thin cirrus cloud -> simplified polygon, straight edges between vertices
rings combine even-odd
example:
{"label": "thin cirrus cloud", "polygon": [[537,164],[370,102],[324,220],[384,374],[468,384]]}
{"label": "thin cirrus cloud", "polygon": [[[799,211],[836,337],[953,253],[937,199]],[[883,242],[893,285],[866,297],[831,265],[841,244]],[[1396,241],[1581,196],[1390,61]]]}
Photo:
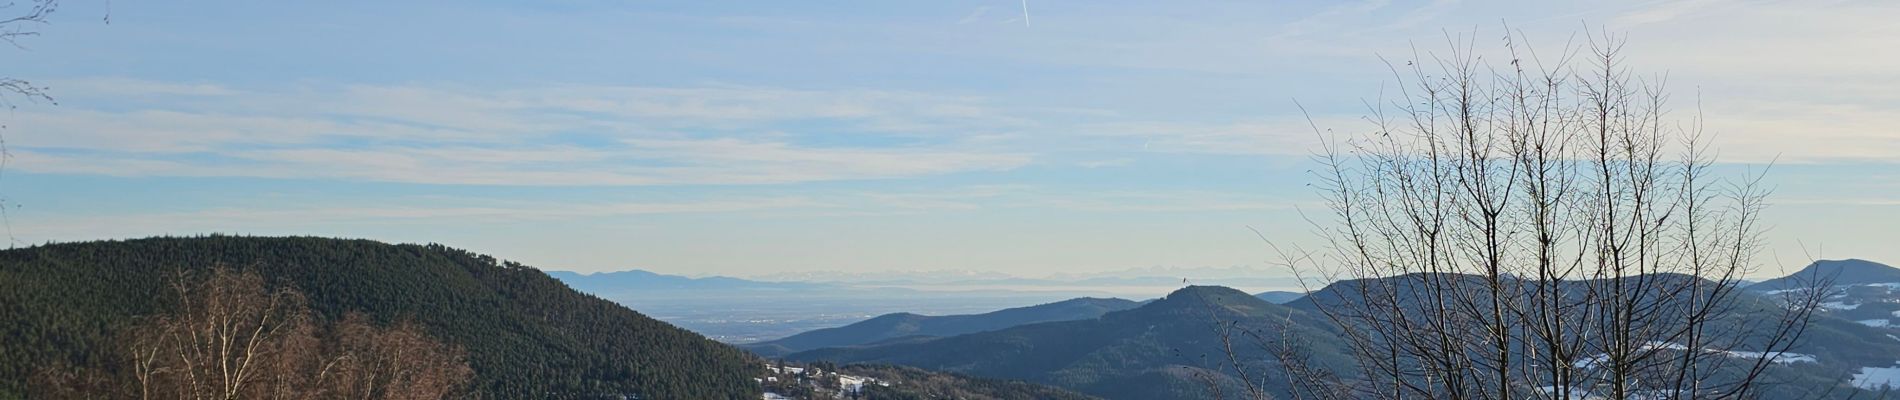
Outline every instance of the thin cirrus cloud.
{"label": "thin cirrus cloud", "polygon": [[222,207],[191,211],[124,214],[100,214],[51,219],[28,217],[14,222],[10,227],[13,232],[30,232],[36,236],[52,237],[109,235],[123,237],[211,232],[278,232],[308,233],[308,229],[335,226],[353,227],[370,226],[429,226],[448,222],[486,224],[517,222],[540,222],[671,214],[705,214],[829,208],[834,206],[810,199],[792,196],[778,196],[741,199],[719,199],[682,202],[657,202],[535,203],[513,202],[505,204],[452,206],[432,205],[379,205],[304,207]]}
{"label": "thin cirrus cloud", "polygon": [[[242,177],[471,185],[610,186],[789,183],[898,178],[1017,169],[1035,161],[1038,150],[1079,150],[1089,158],[1064,164],[1092,168],[1127,165],[1129,151],[1181,155],[1204,154],[1304,156],[1315,151],[1328,132],[1348,133],[1372,128],[1365,120],[1337,113],[1314,118],[1256,117],[1222,122],[1146,120],[1088,110],[1005,110],[977,98],[888,91],[827,91],[732,87],[689,88],[573,87],[485,92],[463,89],[351,86],[331,93],[306,89],[274,92],[231,89],[215,85],[106,79],[65,83],[70,97],[115,95],[116,102],[97,109],[67,108],[19,115],[16,125],[31,127],[36,134],[14,136],[15,167],[28,172],[127,176]],[[1900,153],[1900,143],[1880,121],[1893,119],[1891,113],[1860,106],[1723,101],[1711,125],[1722,137],[1724,160],[1747,162],[1820,162],[1828,160],[1877,160]],[[831,134],[897,138],[900,144],[883,146],[802,144]],[[577,131],[601,139],[582,144],[558,143],[554,138]],[[815,123],[821,132],[791,132],[780,124]],[[1086,119],[1050,118],[1050,122],[1029,122],[1053,113],[1063,117],[1088,113]],[[1792,142],[1782,132],[1803,131],[1804,140]]]}
{"label": "thin cirrus cloud", "polygon": [[49,237],[100,235],[133,236],[203,232],[298,232],[311,229],[377,227],[425,227],[452,224],[485,225],[515,223],[555,224],[662,215],[747,215],[751,218],[826,218],[860,216],[936,215],[946,213],[977,213],[1000,210],[1063,210],[1086,213],[1174,213],[1237,212],[1290,209],[1302,205],[1286,197],[1195,190],[1159,193],[1120,190],[1070,191],[1027,185],[978,185],[946,188],[817,193],[807,195],[757,194],[698,196],[685,200],[572,201],[568,200],[490,200],[428,196],[384,198],[367,203],[332,204],[328,201],[291,201],[276,205],[224,205],[195,210],[167,212],[101,213],[55,218],[33,214],[12,221],[14,230]]}
{"label": "thin cirrus cloud", "polygon": [[[901,177],[1016,168],[1028,162],[1028,156],[967,153],[858,150],[849,151],[796,149],[780,143],[751,143],[722,139],[666,143],[663,147],[676,151],[656,154],[642,161],[678,161],[679,166],[632,166],[585,160],[613,153],[599,150],[576,148],[509,149],[473,148],[415,148],[366,150],[318,149],[258,150],[226,153],[239,161],[138,158],[100,154],[68,155],[28,150],[13,151],[20,170],[42,173],[69,173],[130,177],[150,176],[279,178],[290,179],[333,179],[432,184],[563,186],[612,185],[767,184]],[[737,160],[723,165],[720,160]],[[685,153],[696,149],[705,153]]]}
{"label": "thin cirrus cloud", "polygon": [[[71,82],[67,97],[95,96],[108,106],[90,109],[69,108],[22,115],[16,124],[36,131],[14,141],[20,169],[31,172],[143,176],[218,176],[335,179],[434,184],[557,185],[761,184],[889,178],[1014,169],[1030,163],[1033,154],[965,143],[980,140],[972,125],[1007,126],[1013,123],[969,99],[880,91],[809,91],[723,87],[696,89],[620,87],[587,88],[573,87],[485,92],[455,89],[353,86],[335,91],[289,90],[274,92],[229,89],[214,85],[107,79]],[[879,146],[818,144],[828,135],[894,136],[900,144]],[[811,132],[789,132],[781,123],[809,124]],[[590,138],[580,144],[559,142],[572,135]]]}

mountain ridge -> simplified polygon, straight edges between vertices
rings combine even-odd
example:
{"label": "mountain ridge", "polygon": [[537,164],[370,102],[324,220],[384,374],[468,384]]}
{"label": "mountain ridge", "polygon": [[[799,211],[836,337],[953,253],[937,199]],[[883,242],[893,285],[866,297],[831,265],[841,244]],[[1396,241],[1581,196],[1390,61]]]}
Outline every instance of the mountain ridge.
{"label": "mountain ridge", "polygon": [[1746,288],[1755,291],[1768,291],[1798,288],[1819,280],[1827,280],[1833,286],[1855,284],[1888,283],[1900,283],[1900,269],[1884,264],[1866,260],[1849,258],[1840,260],[1817,260],[1802,269],[1783,277],[1762,281]]}
{"label": "mountain ridge", "polygon": [[[995,378],[1023,380],[1057,386],[1107,398],[1192,399],[1205,397],[1206,386],[1194,376],[1215,368],[1205,359],[1220,340],[1215,331],[1216,321],[1243,320],[1244,327],[1271,335],[1284,331],[1316,340],[1309,347],[1334,348],[1337,344],[1311,325],[1317,321],[1308,313],[1264,301],[1244,292],[1219,286],[1189,286],[1135,308],[1107,313],[1097,319],[1035,323],[993,331],[922,340],[900,341],[882,345],[812,350],[788,355],[788,359],[812,361],[891,363]],[[1258,348],[1236,346],[1252,368],[1266,368],[1275,361]],[[1232,377],[1216,373],[1219,384],[1232,390],[1241,384]],[[1322,363],[1337,364],[1338,360],[1327,360]]]}
{"label": "mountain ridge", "polygon": [[[1133,309],[1108,313],[1095,320],[1036,323],[1007,329],[949,337],[903,340],[853,347],[817,349],[788,355],[787,359],[824,361],[887,363],[1004,379],[1017,379],[1062,387],[1106,398],[1137,399],[1198,399],[1209,395],[1202,379],[1210,377],[1228,393],[1235,393],[1236,380],[1225,360],[1227,348],[1252,371],[1276,371],[1279,366],[1275,356],[1246,339],[1230,347],[1216,332],[1228,326],[1251,332],[1242,337],[1285,338],[1300,348],[1310,366],[1350,376],[1356,372],[1335,325],[1316,308],[1333,297],[1353,295],[1353,286],[1369,284],[1370,280],[1340,281],[1288,305],[1275,304],[1227,287],[1190,286]],[[1894,331],[1819,313],[1803,341],[1790,351],[1805,361],[1777,362],[1766,373],[1775,381],[1801,383],[1767,388],[1766,398],[1801,398],[1822,394],[1866,394],[1853,388],[1846,377],[1866,368],[1890,367],[1900,358],[1900,336]],[[1772,299],[1747,293],[1740,307],[1776,307]],[[1286,396],[1288,387],[1269,387],[1269,395]],[[1418,279],[1414,275],[1376,279]],[[1664,279],[1701,279],[1687,276],[1671,276]]]}
{"label": "mountain ridge", "polygon": [[257,272],[273,284],[298,287],[318,317],[333,318],[357,310],[381,322],[409,317],[431,335],[465,349],[475,374],[474,390],[485,397],[518,398],[623,394],[652,398],[757,398],[761,390],[754,381],[756,357],[599,298],[579,292],[531,267],[437,244],[391,244],[367,240],[308,237],[261,237],[212,235],[48,244],[0,251],[0,337],[14,338],[0,343],[0,379],[0,399],[20,387],[36,367],[61,364],[86,365],[86,360],[110,360],[114,327],[159,310],[153,299],[162,292],[167,275],[224,266]]}
{"label": "mountain ridge", "polygon": [[1138,306],[1138,302],[1116,298],[1095,298],[1085,297],[1029,306],[1012,308],[978,314],[931,316],[905,312],[886,314],[843,326],[809,331],[779,339],[740,346],[766,357],[781,356],[796,352],[828,347],[855,346],[902,338],[949,336],[996,330],[1032,323],[1096,318],[1108,312],[1124,310]]}

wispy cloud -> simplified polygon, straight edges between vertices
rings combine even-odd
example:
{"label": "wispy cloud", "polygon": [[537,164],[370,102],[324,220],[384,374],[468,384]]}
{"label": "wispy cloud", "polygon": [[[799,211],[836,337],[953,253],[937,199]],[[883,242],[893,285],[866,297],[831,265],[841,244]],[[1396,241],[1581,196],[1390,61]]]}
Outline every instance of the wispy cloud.
{"label": "wispy cloud", "polygon": [[[1013,169],[1031,161],[1032,153],[981,146],[982,133],[1023,123],[970,98],[884,91],[811,91],[744,87],[666,88],[638,87],[558,87],[490,92],[408,86],[351,86],[335,91],[263,91],[118,79],[72,81],[80,89],[69,93],[115,103],[106,109],[66,108],[24,115],[14,124],[37,134],[17,136],[18,169],[32,172],[97,174],[121,176],[229,176],[332,179],[445,184],[544,185],[762,184],[903,177]],[[892,138],[863,144],[829,138],[852,135]],[[219,98],[173,103],[178,96]],[[563,138],[589,138],[580,143],[562,143]]]}
{"label": "wispy cloud", "polygon": [[327,228],[344,227],[354,229],[407,225],[482,224],[610,219],[653,215],[757,212],[795,210],[821,210],[837,206],[802,197],[761,197],[741,199],[710,199],[676,202],[505,202],[484,205],[407,204],[307,207],[290,206],[252,207],[215,207],[192,211],[74,216],[52,220],[32,217],[16,218],[13,228],[37,237],[70,240],[103,237],[134,237],[169,234],[280,232],[321,232]]}

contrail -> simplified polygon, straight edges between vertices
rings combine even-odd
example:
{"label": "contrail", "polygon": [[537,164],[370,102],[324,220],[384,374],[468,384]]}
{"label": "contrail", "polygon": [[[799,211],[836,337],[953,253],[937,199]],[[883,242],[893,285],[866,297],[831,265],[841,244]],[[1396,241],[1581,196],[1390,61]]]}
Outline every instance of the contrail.
{"label": "contrail", "polygon": [[1030,26],[1029,12],[1028,7],[1027,0],[1022,0],[1023,15],[1023,20],[1025,24],[1025,28]]}

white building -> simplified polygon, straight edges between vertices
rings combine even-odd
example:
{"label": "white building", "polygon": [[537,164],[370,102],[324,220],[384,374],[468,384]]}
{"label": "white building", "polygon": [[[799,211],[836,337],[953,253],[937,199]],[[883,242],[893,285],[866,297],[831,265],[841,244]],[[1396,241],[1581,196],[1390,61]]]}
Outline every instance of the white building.
{"label": "white building", "polygon": [[838,375],[839,387],[849,393],[856,393],[861,392],[864,384],[868,382],[875,382],[875,380],[868,378],[844,375]]}

